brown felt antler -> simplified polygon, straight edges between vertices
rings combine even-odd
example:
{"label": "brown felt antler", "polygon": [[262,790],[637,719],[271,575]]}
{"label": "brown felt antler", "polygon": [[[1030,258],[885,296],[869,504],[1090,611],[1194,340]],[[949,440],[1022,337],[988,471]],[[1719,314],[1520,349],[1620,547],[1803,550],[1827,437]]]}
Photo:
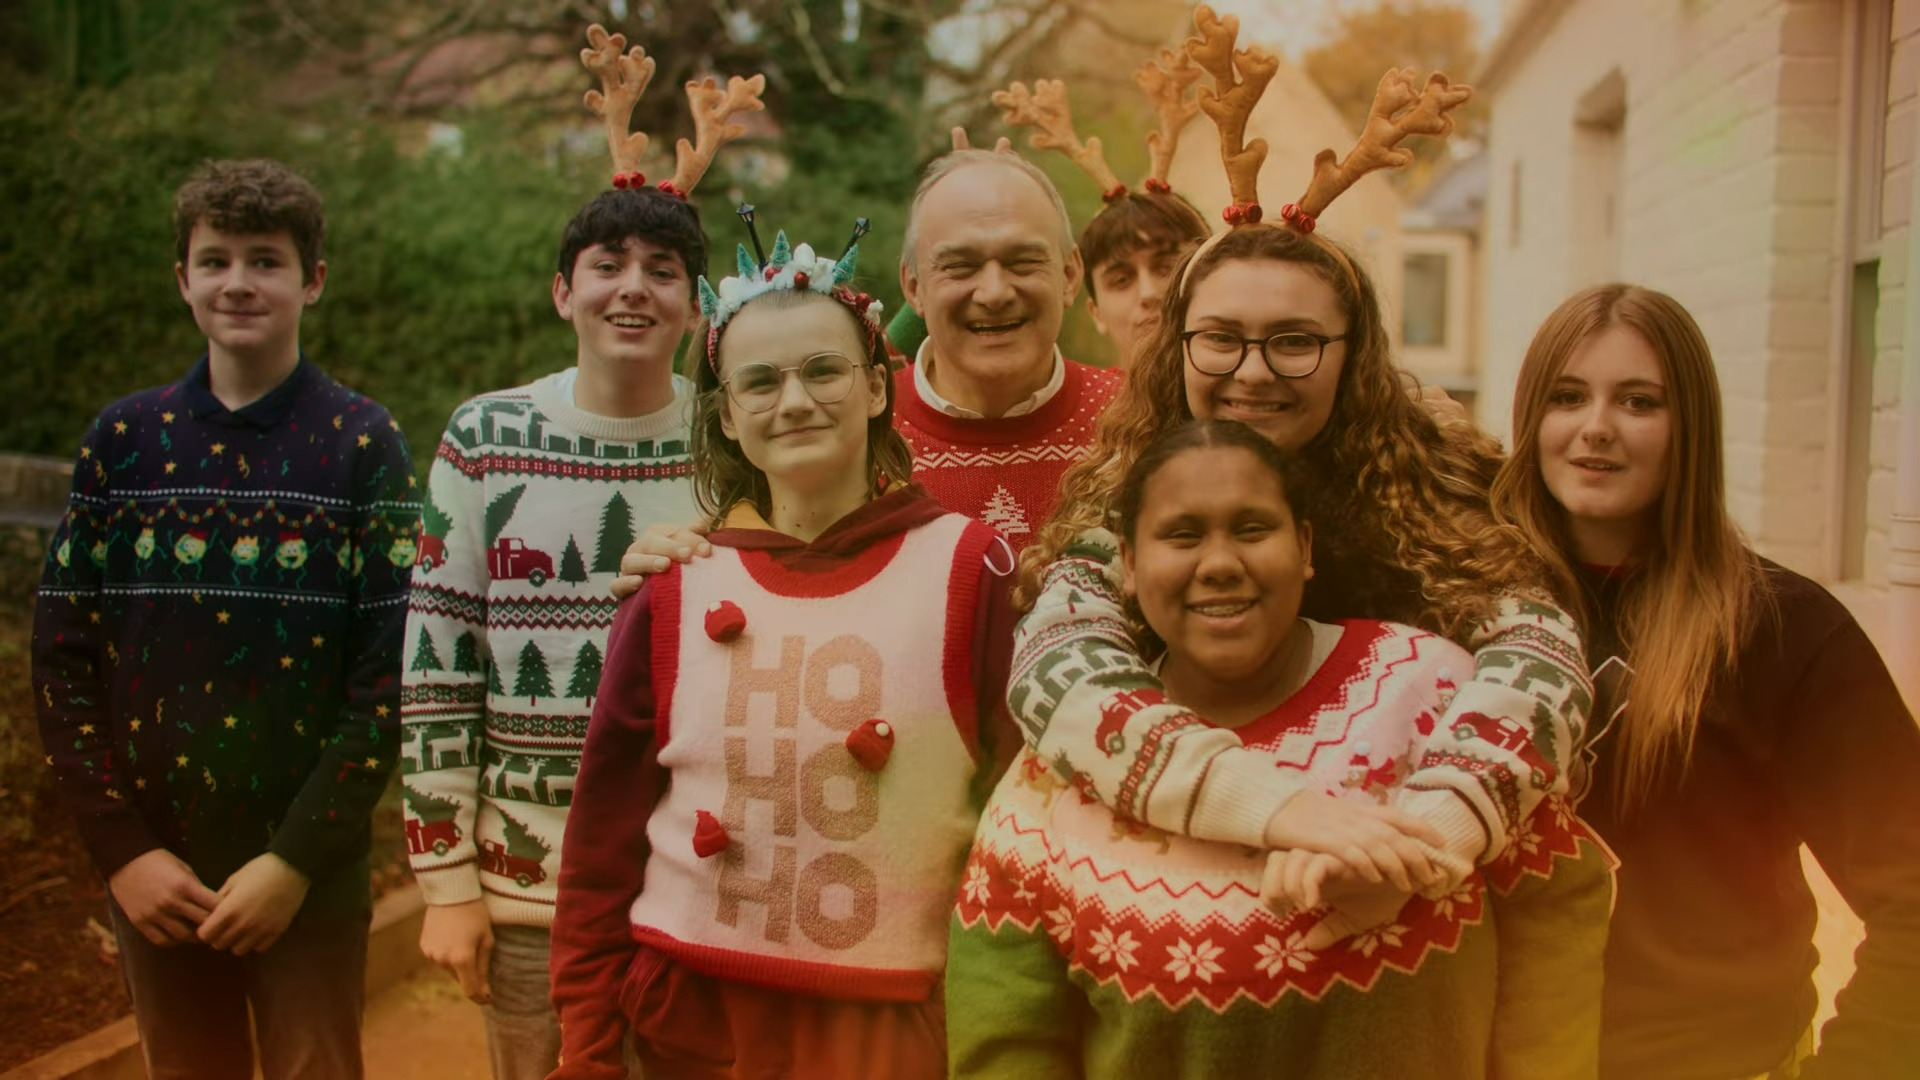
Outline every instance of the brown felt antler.
{"label": "brown felt antler", "polygon": [[1188,52],[1163,49],[1155,60],[1149,60],[1136,72],[1134,78],[1154,104],[1158,117],[1157,129],[1146,137],[1152,164],[1145,185],[1149,190],[1170,191],[1167,178],[1182,128],[1200,110],[1199,102],[1188,94],[1189,89],[1199,78],[1201,73]]}
{"label": "brown felt antler", "polygon": [[588,71],[600,79],[603,89],[590,89],[583,95],[586,107],[604,120],[615,171],[614,182],[617,187],[639,186],[645,181],[638,168],[650,138],[643,132],[629,132],[633,110],[656,70],[656,63],[638,43],[628,51],[624,34],[610,33],[597,22],[588,28],[589,48],[581,50],[581,59]]}
{"label": "brown felt antler", "polygon": [[1261,47],[1234,49],[1240,23],[1235,16],[1220,17],[1203,3],[1194,10],[1197,35],[1185,41],[1184,52],[1213,78],[1214,87],[1198,91],[1198,105],[1219,127],[1222,159],[1228,177],[1233,203],[1222,215],[1230,224],[1255,223],[1263,216],[1257,199],[1257,177],[1268,148],[1263,138],[1245,142],[1245,127],[1258,100],[1277,71],[1279,59]]}
{"label": "brown felt antler", "polygon": [[695,123],[696,142],[690,144],[684,137],[676,142],[676,168],[673,178],[661,187],[685,198],[704,174],[721,145],[746,133],[745,127],[726,122],[735,112],[764,110],[760,96],[765,87],[765,74],[757,74],[750,78],[730,77],[723,91],[714,77],[686,82],[686,92]]}
{"label": "brown felt antler", "polygon": [[1060,150],[1096,180],[1107,200],[1125,195],[1126,188],[1105,160],[1100,138],[1092,136],[1083,143],[1074,130],[1064,83],[1058,80],[1036,79],[1032,92],[1024,83],[1016,81],[1005,90],[993,92],[991,102],[1002,110],[1002,121],[1013,126],[1028,126],[1035,129],[1029,140],[1034,148]]}
{"label": "brown felt antler", "polygon": [[1379,169],[1403,167],[1413,161],[1413,151],[1398,145],[1409,135],[1446,136],[1454,128],[1449,112],[1471,98],[1471,86],[1451,83],[1443,73],[1432,73],[1422,88],[1416,90],[1417,69],[1405,68],[1388,70],[1382,77],[1361,138],[1344,159],[1337,159],[1333,149],[1322,150],[1315,158],[1312,178],[1305,194],[1294,204],[1290,204],[1281,212],[1288,222],[1305,231],[1312,231],[1315,221],[1331,202],[1366,174]]}

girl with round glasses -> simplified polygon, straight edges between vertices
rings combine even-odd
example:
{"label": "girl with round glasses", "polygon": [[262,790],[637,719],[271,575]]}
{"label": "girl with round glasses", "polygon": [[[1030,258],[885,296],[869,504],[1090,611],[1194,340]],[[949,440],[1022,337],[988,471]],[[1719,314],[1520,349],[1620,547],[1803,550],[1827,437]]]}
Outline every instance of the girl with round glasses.
{"label": "girl with round glasses", "polygon": [[[1365,271],[1344,249],[1320,236],[1264,224],[1229,229],[1187,258],[1167,299],[1159,328],[1101,422],[1092,456],[1065,474],[1060,509],[1023,558],[1020,594],[1030,608],[1018,635],[1010,703],[1031,745],[1120,815],[1199,839],[1325,854],[1335,867],[1314,872],[1439,896],[1508,847],[1545,795],[1566,790],[1568,758],[1582,731],[1591,691],[1572,621],[1547,598],[1545,571],[1518,531],[1495,524],[1486,493],[1501,460],[1497,444],[1467,424],[1441,424],[1414,400],[1390,358],[1377,295]],[[1168,701],[1125,620],[1111,517],[1124,477],[1150,441],[1192,419],[1237,419],[1300,459],[1327,511],[1315,525],[1316,574],[1305,590],[1302,613],[1327,622],[1360,616],[1411,624],[1454,641],[1474,655],[1446,675],[1454,687],[1444,711],[1428,718],[1440,734],[1384,805],[1350,804],[1280,774],[1227,731]],[[1391,900],[1366,919],[1342,915],[1346,930],[1393,915]]]}
{"label": "girl with round glasses", "polygon": [[938,988],[945,961],[946,921],[994,762],[1019,746],[1002,708],[1011,633],[1009,555],[987,526],[944,510],[910,481],[909,449],[891,426],[892,386],[875,303],[836,284],[852,268],[781,241],[771,268],[701,290],[710,330],[692,438],[696,500],[712,522],[712,556],[652,577],[616,616],[565,839],[554,935],[553,990],[568,1041],[560,1076],[613,1075],[628,1026],[648,1076],[937,1078],[945,1075],[945,1019]]}

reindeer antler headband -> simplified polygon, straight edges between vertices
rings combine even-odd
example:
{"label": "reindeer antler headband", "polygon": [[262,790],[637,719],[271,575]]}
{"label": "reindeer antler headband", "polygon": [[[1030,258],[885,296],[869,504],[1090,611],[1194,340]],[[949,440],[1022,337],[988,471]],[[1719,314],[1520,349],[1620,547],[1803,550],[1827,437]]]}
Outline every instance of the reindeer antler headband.
{"label": "reindeer antler headband", "polygon": [[[1416,89],[1416,69],[1391,69],[1383,75],[1361,137],[1343,160],[1330,147],[1316,155],[1312,177],[1305,195],[1281,208],[1281,220],[1302,233],[1311,233],[1325,208],[1363,176],[1378,169],[1403,167],[1413,161],[1412,151],[1398,145],[1411,134],[1446,136],[1454,125],[1448,113],[1471,98],[1472,87],[1451,83],[1443,73],[1431,73],[1424,86]],[[1222,216],[1232,226],[1257,224],[1264,215],[1257,196],[1257,176],[1268,149],[1264,139],[1245,140],[1246,124],[1260,96],[1277,71],[1278,59],[1262,48],[1235,49],[1239,25],[1236,16],[1219,16],[1204,4],[1195,9],[1196,35],[1184,42],[1183,51],[1213,78],[1214,87],[1199,91],[1199,106],[1219,127],[1222,159],[1229,181],[1232,201]]]}
{"label": "reindeer antler headband", "polygon": [[[656,63],[638,43],[628,50],[624,33],[610,33],[597,22],[588,28],[589,47],[580,51],[584,66],[602,81],[602,89],[589,89],[583,97],[587,108],[604,120],[614,166],[613,187],[638,188],[646,182],[639,166],[650,137],[644,132],[629,131],[633,110],[656,70]],[[662,190],[685,199],[707,170],[721,145],[746,133],[744,127],[727,121],[736,112],[764,110],[765,75],[757,74],[750,78],[730,77],[724,90],[713,77],[688,81],[684,87],[695,124],[696,142],[680,139],[676,143],[676,166],[673,176],[657,185]]]}
{"label": "reindeer antler headband", "polygon": [[[1063,81],[1038,79],[1031,90],[1019,80],[992,94],[991,101],[1002,110],[1003,123],[1035,128],[1029,140],[1034,148],[1060,150],[1099,183],[1105,201],[1112,202],[1124,197],[1130,190],[1107,163],[1099,137],[1081,140],[1074,129],[1066,91]],[[1134,77],[1156,107],[1157,127],[1146,139],[1152,164],[1142,189],[1163,194],[1171,191],[1166,178],[1182,128],[1201,106],[1187,93],[1200,74],[1186,53],[1163,49],[1157,58],[1144,63]]]}

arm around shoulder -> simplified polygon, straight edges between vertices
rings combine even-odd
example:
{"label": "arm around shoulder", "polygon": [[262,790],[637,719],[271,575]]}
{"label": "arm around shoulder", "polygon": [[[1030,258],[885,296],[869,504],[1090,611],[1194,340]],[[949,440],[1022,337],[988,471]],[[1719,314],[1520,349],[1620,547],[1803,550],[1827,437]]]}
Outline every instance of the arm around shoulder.
{"label": "arm around shoulder", "polygon": [[1079,775],[1102,802],[1121,815],[1169,831],[1208,840],[1264,847],[1268,821],[1302,787],[1281,777],[1231,731],[1210,726],[1197,715],[1168,701],[1161,683],[1143,657],[1125,611],[1116,576],[1117,540],[1104,529],[1088,530],[1045,574],[1038,599],[1017,628],[1008,698],[1012,714],[1028,746]]}

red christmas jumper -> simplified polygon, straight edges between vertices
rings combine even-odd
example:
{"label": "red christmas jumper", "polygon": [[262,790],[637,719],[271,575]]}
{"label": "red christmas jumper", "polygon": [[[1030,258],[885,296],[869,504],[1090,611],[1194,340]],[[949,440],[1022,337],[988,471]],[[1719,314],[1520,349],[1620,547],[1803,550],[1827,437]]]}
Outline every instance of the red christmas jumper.
{"label": "red christmas jumper", "polygon": [[1122,372],[1065,361],[1065,379],[1059,391],[1035,412],[1011,418],[967,419],[942,413],[920,397],[910,365],[895,374],[895,426],[913,449],[914,480],[950,510],[981,520],[1001,533],[1017,552],[1033,540],[1058,504],[1060,479],[1067,468],[1087,456],[1092,447],[1096,421],[1120,388]]}
{"label": "red christmas jumper", "polygon": [[[883,496],[846,516],[810,544],[765,527],[753,513],[736,511],[712,537],[716,557],[654,577],[616,616],[565,838],[552,950],[553,995],[564,1029],[560,1077],[622,1077],[621,1040],[629,1028],[650,1074],[679,1076],[944,1076],[946,1032],[938,985],[944,965],[945,929],[977,812],[1018,743],[1002,704],[1011,643],[1010,581],[990,570],[989,531],[953,516],[917,487]],[[923,582],[934,559],[946,561],[937,596],[901,590],[903,572]],[[937,651],[946,659],[904,663],[907,649]]]}

